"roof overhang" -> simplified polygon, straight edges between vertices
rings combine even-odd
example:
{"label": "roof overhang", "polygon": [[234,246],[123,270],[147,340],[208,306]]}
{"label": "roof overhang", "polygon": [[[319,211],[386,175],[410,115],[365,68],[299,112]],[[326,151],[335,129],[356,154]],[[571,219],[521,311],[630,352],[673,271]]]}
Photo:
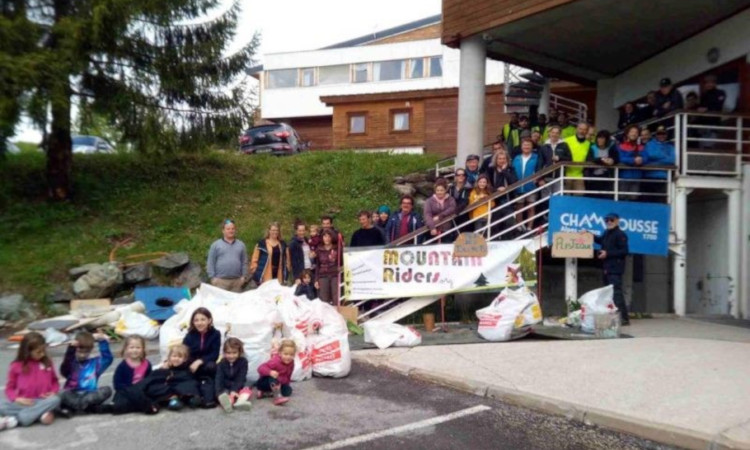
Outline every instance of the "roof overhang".
{"label": "roof overhang", "polygon": [[[587,83],[616,76],[675,45],[750,7],[750,0],[723,0],[701,1],[673,0],[577,0],[564,3],[557,2],[549,8],[481,31],[475,28],[472,35],[480,34],[487,44],[487,53],[489,57],[537,70],[544,74]],[[456,39],[443,38],[444,43],[455,47],[460,45],[460,39],[470,36],[461,35]],[[450,19],[444,10],[445,21]]]}
{"label": "roof overhang", "polygon": [[[320,100],[328,106],[332,106],[340,104],[389,101],[414,100],[419,100],[431,98],[454,97],[458,95],[458,88],[436,88],[430,89],[384,92],[382,93],[369,93],[342,95],[321,96]],[[487,85],[485,93],[503,93],[503,85]]]}

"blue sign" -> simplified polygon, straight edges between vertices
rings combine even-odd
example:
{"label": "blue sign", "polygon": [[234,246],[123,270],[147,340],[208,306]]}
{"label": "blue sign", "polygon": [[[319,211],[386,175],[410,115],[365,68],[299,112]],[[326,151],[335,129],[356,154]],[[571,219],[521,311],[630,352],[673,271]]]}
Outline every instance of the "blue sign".
{"label": "blue sign", "polygon": [[663,204],[605,200],[582,197],[568,196],[554,196],[550,198],[549,227],[548,239],[551,246],[552,234],[556,232],[577,232],[581,230],[587,230],[598,236],[602,235],[606,228],[604,217],[612,211],[620,216],[620,227],[628,236],[629,250],[631,254],[668,255],[670,220],[670,206]]}

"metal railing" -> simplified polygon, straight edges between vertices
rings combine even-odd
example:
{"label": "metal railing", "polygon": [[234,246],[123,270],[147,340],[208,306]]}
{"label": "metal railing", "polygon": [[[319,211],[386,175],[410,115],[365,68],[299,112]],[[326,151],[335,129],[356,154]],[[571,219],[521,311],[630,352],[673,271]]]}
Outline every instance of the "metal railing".
{"label": "metal railing", "polygon": [[564,112],[568,114],[570,123],[576,124],[582,121],[587,123],[588,119],[588,106],[584,103],[571,99],[552,93],[550,93],[549,100],[549,108],[553,108],[559,112]]}

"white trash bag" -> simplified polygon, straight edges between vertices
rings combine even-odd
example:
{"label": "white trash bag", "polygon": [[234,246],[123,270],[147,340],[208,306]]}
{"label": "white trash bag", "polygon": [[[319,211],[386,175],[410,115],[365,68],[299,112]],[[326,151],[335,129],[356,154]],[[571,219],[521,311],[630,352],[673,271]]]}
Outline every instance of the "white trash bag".
{"label": "white trash bag", "polygon": [[326,377],[339,378],[347,376],[351,369],[351,355],[349,347],[348,336],[331,337],[320,335],[312,335],[308,337],[308,341],[312,350],[311,356],[313,373],[315,376]]}
{"label": "white trash bag", "polygon": [[510,340],[517,319],[524,309],[533,303],[531,296],[521,290],[511,290],[506,288],[493,300],[489,306],[476,311],[476,315],[479,320],[478,331],[479,335],[483,338],[490,341],[506,341]]}
{"label": "white trash bag", "polygon": [[532,326],[542,322],[543,318],[542,313],[541,306],[536,296],[533,292],[526,290],[526,294],[530,297],[530,303],[516,319],[515,328],[518,329],[528,331]]}
{"label": "white trash bag", "polygon": [[412,327],[408,327],[394,323],[389,323],[375,320],[371,320],[363,324],[365,342],[374,344],[380,349],[384,349],[391,346],[402,347],[412,347],[421,344],[421,335]]}
{"label": "white trash bag", "polygon": [[295,382],[307,380],[313,377],[312,347],[308,344],[308,340],[297,330],[295,330],[292,335],[291,339],[295,340],[296,348],[294,363],[294,370],[290,379]]}
{"label": "white trash bag", "polygon": [[290,335],[292,331],[296,329],[301,332],[303,336],[307,336],[310,332],[312,319],[312,309],[308,300],[288,295],[282,295],[277,304],[278,311],[284,326],[284,335]]}
{"label": "white trash bag", "polygon": [[581,330],[585,333],[595,333],[596,329],[595,322],[596,315],[604,314],[605,315],[618,311],[613,301],[613,296],[614,290],[612,285],[586,292],[578,300],[581,306]]}
{"label": "white trash bag", "polygon": [[156,339],[159,335],[160,328],[158,323],[145,315],[131,310],[124,310],[116,324],[114,329],[116,334],[125,337],[138,335],[148,340]]}

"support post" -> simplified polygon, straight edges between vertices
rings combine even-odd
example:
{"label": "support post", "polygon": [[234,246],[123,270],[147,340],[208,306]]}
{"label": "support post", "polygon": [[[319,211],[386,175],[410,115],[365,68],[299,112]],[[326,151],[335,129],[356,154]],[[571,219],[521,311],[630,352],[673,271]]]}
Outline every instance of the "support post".
{"label": "support post", "polygon": [[[550,101],[550,83],[549,79],[545,79],[544,86],[541,94],[539,106],[538,113],[547,115],[549,111]],[[550,119],[548,116],[548,122]]]}
{"label": "support post", "polygon": [[480,34],[460,41],[460,74],[458,98],[457,137],[457,150],[456,167],[463,167],[466,157],[470,154],[480,154],[483,148],[484,132],[485,82],[486,58],[486,45]]}
{"label": "support post", "polygon": [[565,258],[565,291],[566,305],[569,305],[573,301],[578,300],[577,287],[577,258]]}
{"label": "support post", "polygon": [[742,165],[743,175],[743,185],[742,192],[743,197],[742,201],[743,211],[741,238],[741,266],[740,279],[742,283],[739,290],[740,294],[739,302],[740,306],[740,316],[745,319],[750,319],[750,165]]}
{"label": "support post", "polygon": [[725,191],[728,196],[728,247],[727,251],[728,265],[728,273],[730,280],[729,291],[728,295],[729,313],[736,318],[740,318],[740,293],[743,282],[740,269],[741,257],[741,247],[743,243],[741,232],[742,206],[742,192],[737,189]]}
{"label": "support post", "polygon": [[675,225],[674,225],[676,245],[675,254],[673,260],[674,285],[673,296],[673,303],[675,315],[682,316],[686,315],[687,293],[686,289],[687,283],[686,255],[687,249],[687,197],[689,193],[688,189],[677,187],[675,190],[675,195],[673,207],[675,211]]}

